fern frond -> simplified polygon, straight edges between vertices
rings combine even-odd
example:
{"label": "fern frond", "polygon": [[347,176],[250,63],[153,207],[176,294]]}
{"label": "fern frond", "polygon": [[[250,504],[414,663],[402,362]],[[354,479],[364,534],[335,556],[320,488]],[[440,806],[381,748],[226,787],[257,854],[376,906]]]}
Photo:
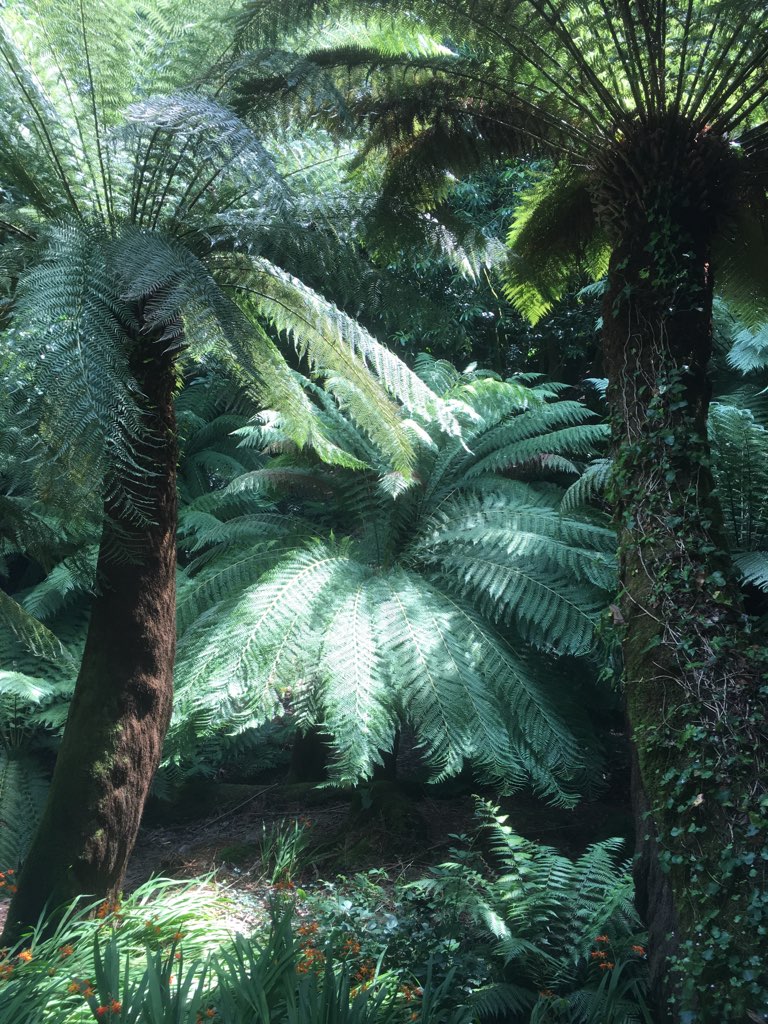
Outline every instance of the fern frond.
{"label": "fern frond", "polygon": [[41,815],[48,787],[47,775],[37,760],[32,755],[11,751],[0,744],[0,862],[6,867],[17,868],[24,857]]}
{"label": "fern frond", "polygon": [[603,497],[609,482],[612,464],[610,459],[594,459],[584,470],[579,479],[569,486],[564,495],[560,505],[561,510],[565,515],[589,506],[592,502]]}
{"label": "fern frond", "polygon": [[69,655],[59,639],[43,624],[4,591],[0,590],[0,621],[32,655],[48,661],[69,660]]}
{"label": "fern frond", "polygon": [[90,546],[58,562],[44,580],[26,592],[23,598],[24,607],[37,618],[47,620],[58,614],[73,600],[93,592],[95,585],[97,548],[95,544]]}
{"label": "fern frond", "polygon": [[738,552],[733,556],[734,562],[745,582],[754,586],[768,594],[768,551],[752,551],[750,552]]}
{"label": "fern frond", "polygon": [[379,592],[369,573],[360,567],[357,580],[345,583],[343,599],[335,603],[334,613],[326,620],[319,671],[322,678],[319,698],[322,709],[322,722],[332,737],[335,756],[328,776],[340,784],[352,784],[371,775],[376,765],[382,763],[382,752],[390,750],[394,737],[396,718],[392,711],[395,700],[380,650],[381,638],[375,628]]}
{"label": "fern frond", "polygon": [[713,473],[726,527],[733,550],[741,553],[761,551],[768,541],[768,431],[757,423],[749,411],[717,403],[711,406],[708,427],[713,460]]}
{"label": "fern frond", "polygon": [[586,271],[594,278],[602,278],[607,268],[609,248],[598,232],[593,205],[586,177],[565,166],[546,176],[522,198],[507,240],[510,250],[509,258],[504,270],[505,282],[504,293],[513,306],[533,324],[537,323],[551,308],[573,282],[577,273]]}
{"label": "fern frond", "polygon": [[[394,408],[388,409],[382,398],[382,389],[398,399],[409,411],[425,419],[437,421],[443,429],[458,433],[458,425],[449,409],[397,358],[348,317],[296,279],[264,261],[252,261],[250,273],[243,267],[244,277],[233,286],[237,292],[245,292],[256,307],[276,328],[292,339],[300,356],[306,357],[312,367],[325,374],[332,373],[336,391],[344,381],[346,388],[342,396],[349,412],[376,441],[378,447],[385,452],[396,470],[407,475],[413,462],[412,448],[402,432],[402,427]],[[376,384],[366,368],[374,372],[380,384]]]}
{"label": "fern frond", "polygon": [[412,557],[425,560],[449,584],[472,595],[485,615],[497,621],[513,622],[522,635],[539,646],[563,653],[584,653],[591,648],[595,620],[604,606],[605,594],[615,583],[614,538],[612,531],[566,519],[553,510],[512,506],[499,498],[467,496],[444,505],[436,519],[425,526],[424,539],[413,546]]}

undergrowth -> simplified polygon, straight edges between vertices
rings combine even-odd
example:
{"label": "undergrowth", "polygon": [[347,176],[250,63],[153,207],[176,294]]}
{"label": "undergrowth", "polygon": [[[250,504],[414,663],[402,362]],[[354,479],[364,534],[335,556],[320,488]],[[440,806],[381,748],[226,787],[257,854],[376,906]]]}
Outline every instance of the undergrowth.
{"label": "undergrowth", "polygon": [[[479,804],[480,827],[474,837],[459,836],[448,860],[419,879],[380,870],[302,883],[312,851],[306,823],[286,821],[265,832],[259,845],[261,868],[258,908],[246,927],[241,908],[248,898],[205,878],[183,883],[154,878],[120,902],[70,907],[55,927],[43,921],[17,946],[0,952],[0,1024],[81,1024],[98,1019],[113,1024],[336,1024],[466,1024],[503,1019],[508,1024],[647,1024],[644,941],[631,902],[632,890],[626,864],[617,863],[621,842],[613,839],[590,847],[575,862],[518,836],[491,805]],[[11,888],[13,874],[0,880]]]}

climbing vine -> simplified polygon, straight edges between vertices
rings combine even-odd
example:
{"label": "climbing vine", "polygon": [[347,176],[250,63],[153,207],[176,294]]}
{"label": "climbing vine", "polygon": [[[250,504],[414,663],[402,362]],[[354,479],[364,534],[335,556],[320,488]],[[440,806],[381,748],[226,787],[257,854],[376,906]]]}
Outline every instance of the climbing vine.
{"label": "climbing vine", "polygon": [[621,382],[612,381],[612,415],[616,453],[612,484],[622,562],[619,628],[624,656],[627,704],[648,811],[645,839],[655,842],[663,886],[671,891],[673,912],[668,921],[673,936],[655,935],[656,943],[667,944],[668,987],[675,1021],[720,1024],[724,1021],[759,1020],[768,1004],[768,975],[763,956],[768,934],[768,798],[761,763],[768,733],[764,708],[768,689],[768,650],[745,612],[723,536],[706,441],[708,347],[694,348],[695,339],[708,338],[711,291],[707,263],[667,202],[650,206],[646,244],[622,255],[613,268],[625,283],[610,296],[608,343],[624,345],[613,364],[620,363]]}

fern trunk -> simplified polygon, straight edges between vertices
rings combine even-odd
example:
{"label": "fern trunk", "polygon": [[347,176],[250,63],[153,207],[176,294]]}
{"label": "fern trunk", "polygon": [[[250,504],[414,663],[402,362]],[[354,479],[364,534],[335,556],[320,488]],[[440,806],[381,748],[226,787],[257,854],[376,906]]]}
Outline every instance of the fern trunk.
{"label": "fern trunk", "polygon": [[695,143],[670,153],[649,144],[643,160],[634,155],[633,166],[645,170],[649,186],[638,196],[638,174],[629,184],[617,174],[614,191],[626,187],[604,308],[604,343],[615,450],[614,497],[619,538],[621,595],[619,599],[627,710],[634,750],[633,800],[637,827],[636,879],[639,903],[649,928],[650,982],[657,1020],[714,1024],[761,1019],[768,989],[764,963],[766,915],[766,830],[761,748],[765,738],[760,693],[765,668],[749,634],[738,586],[722,537],[720,516],[709,465],[706,427],[710,393],[707,370],[712,344],[711,210],[701,211],[707,180],[696,179]]}
{"label": "fern trunk", "polygon": [[172,363],[168,355],[137,361],[138,382],[147,400],[146,422],[153,437],[145,453],[153,462],[142,488],[149,522],[139,526],[108,501],[97,566],[97,585],[84,652],[45,810],[18,879],[18,890],[12,900],[2,941],[9,944],[38,919],[46,906],[51,911],[82,895],[115,899],[120,892],[128,857],[134,846],[147,793],[159,760],[172,709],[175,643],[176,495],[176,450]]}

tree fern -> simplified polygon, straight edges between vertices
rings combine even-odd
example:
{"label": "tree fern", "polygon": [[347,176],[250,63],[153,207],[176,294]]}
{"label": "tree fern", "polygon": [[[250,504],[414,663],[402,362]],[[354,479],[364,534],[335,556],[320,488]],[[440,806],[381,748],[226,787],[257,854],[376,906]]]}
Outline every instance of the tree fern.
{"label": "tree fern", "polygon": [[[456,372],[442,398],[466,427],[463,441],[422,420],[416,469],[419,485],[391,495],[381,483],[382,458],[365,433],[327,393],[309,387],[327,436],[338,440],[369,472],[302,464],[282,445],[276,463],[248,473],[221,492],[222,514],[212,494],[204,514],[186,518],[185,544],[196,556],[180,589],[177,721],[195,716],[203,729],[216,701],[207,697],[212,686],[238,729],[250,713],[254,724],[274,713],[284,692],[308,722],[317,721],[331,734],[337,754],[335,778],[349,780],[369,775],[389,743],[398,719],[413,723],[435,778],[453,774],[470,757],[481,772],[508,785],[531,784],[552,799],[568,799],[577,780],[589,778],[591,758],[565,725],[563,690],[548,693],[542,677],[554,671],[526,654],[522,637],[551,653],[588,653],[593,646],[593,624],[613,576],[610,533],[594,524],[564,517],[555,508],[563,490],[545,481],[549,437],[553,453],[584,452],[603,440],[573,403],[552,401],[545,392]],[[249,498],[251,512],[226,511],[228,497]],[[250,445],[262,429],[256,426],[238,432]],[[527,473],[527,483],[500,475],[513,469]],[[273,502],[282,503],[282,527]],[[270,425],[270,443],[280,436]]]}
{"label": "tree fern", "polygon": [[[263,325],[270,324],[308,354],[318,373],[330,381],[341,375],[357,384],[345,394],[348,404],[388,450],[398,472],[407,474],[413,457],[410,442],[385,392],[422,409],[426,403],[449,427],[453,422],[416,377],[339,311],[279,266],[279,251],[269,242],[271,225],[290,221],[295,235],[332,237],[334,232],[316,226],[327,214],[316,200],[310,223],[287,187],[280,164],[261,135],[231,112],[199,74],[212,64],[199,60],[214,6],[201,7],[192,26],[177,3],[166,6],[158,23],[133,2],[120,2],[113,19],[88,0],[72,0],[53,12],[46,5],[13,3],[7,15],[0,54],[9,72],[3,82],[8,140],[0,175],[22,205],[31,206],[43,217],[30,237],[15,307],[17,329],[12,341],[14,361],[24,360],[27,371],[10,387],[30,423],[45,425],[38,433],[39,445],[55,455],[49,470],[103,481],[106,495],[141,516],[140,486],[146,474],[140,441],[145,429],[129,354],[142,333],[153,335],[165,351],[216,345],[243,364],[244,382],[266,404],[284,409],[285,426],[299,443],[313,443],[329,457],[343,460],[343,453],[329,445]],[[171,92],[192,66],[196,88]],[[70,400],[50,402],[54,380]],[[161,23],[170,34],[165,41],[154,35]],[[273,260],[250,254],[269,247]],[[15,129],[28,117],[32,130]],[[78,87],[81,69],[89,88]]]}

